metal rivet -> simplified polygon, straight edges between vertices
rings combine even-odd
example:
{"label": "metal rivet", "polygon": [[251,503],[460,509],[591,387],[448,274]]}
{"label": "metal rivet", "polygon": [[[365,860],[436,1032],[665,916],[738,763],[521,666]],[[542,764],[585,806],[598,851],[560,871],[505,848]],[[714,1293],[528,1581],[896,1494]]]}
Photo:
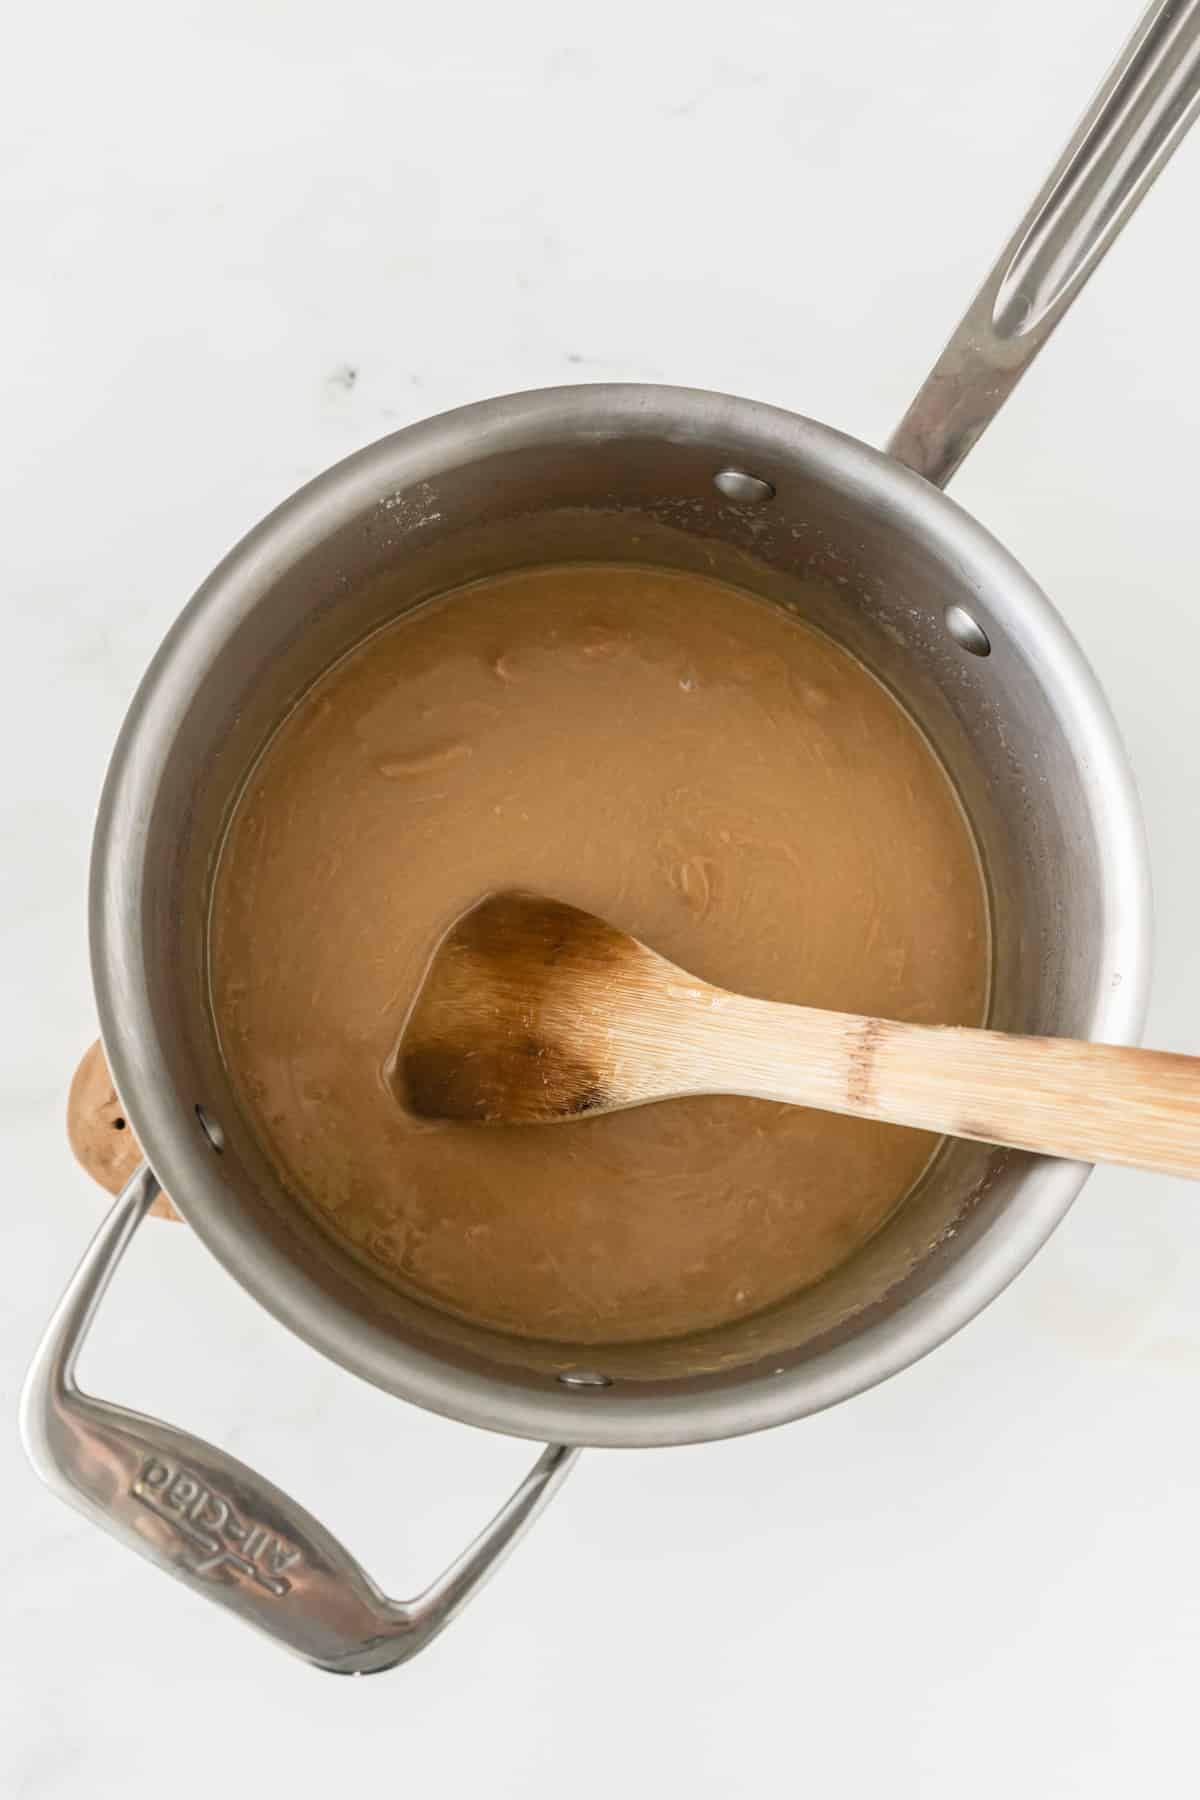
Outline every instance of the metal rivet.
{"label": "metal rivet", "polygon": [[953,604],[946,608],[944,617],[947,628],[954,640],[964,649],[975,656],[986,657],[991,651],[990,641],[986,633],[974,618],[961,605]]}
{"label": "metal rivet", "polygon": [[222,1152],[225,1146],[225,1135],[221,1126],[211,1118],[201,1104],[197,1103],[195,1107],[196,1116],[213,1149],[218,1153]]}
{"label": "metal rivet", "polygon": [[559,1373],[557,1378],[560,1383],[572,1388],[585,1389],[603,1388],[612,1385],[612,1378],[594,1371],[580,1369]]}
{"label": "metal rivet", "polygon": [[764,503],[774,498],[776,490],[772,483],[745,471],[730,467],[720,470],[713,478],[714,486],[728,499],[743,502]]}

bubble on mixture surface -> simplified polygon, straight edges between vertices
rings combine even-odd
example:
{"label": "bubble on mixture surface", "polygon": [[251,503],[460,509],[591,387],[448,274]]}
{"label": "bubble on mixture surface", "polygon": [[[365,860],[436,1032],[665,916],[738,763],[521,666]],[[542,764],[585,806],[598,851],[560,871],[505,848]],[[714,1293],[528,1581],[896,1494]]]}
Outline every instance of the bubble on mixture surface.
{"label": "bubble on mixture surface", "polygon": [[685,859],[674,867],[671,872],[672,884],[680,894],[689,911],[698,918],[706,917],[712,906],[714,895],[714,879],[713,866],[709,859],[696,855]]}
{"label": "bubble on mixture surface", "polygon": [[589,662],[603,662],[618,656],[626,647],[623,637],[611,627],[595,626],[587,631],[580,640],[577,647],[579,656]]}

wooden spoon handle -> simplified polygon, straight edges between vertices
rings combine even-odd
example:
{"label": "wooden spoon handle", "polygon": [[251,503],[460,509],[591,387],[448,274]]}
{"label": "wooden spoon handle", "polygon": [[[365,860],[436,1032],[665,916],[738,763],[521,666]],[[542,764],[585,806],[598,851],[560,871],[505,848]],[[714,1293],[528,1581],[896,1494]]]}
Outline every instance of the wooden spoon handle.
{"label": "wooden spoon handle", "polygon": [[[141,1148],[122,1111],[101,1046],[98,1040],[86,1051],[72,1079],[67,1106],[67,1126],[69,1142],[78,1162],[99,1184],[114,1194],[122,1189],[143,1158]],[[157,1216],[177,1220],[180,1216],[164,1193],[158,1195],[150,1211]]]}
{"label": "wooden spoon handle", "polygon": [[731,1082],[725,1091],[748,1093],[1077,1160],[1128,1165],[1200,1179],[1200,1058],[1065,1039],[1025,1037],[965,1028],[914,1025],[731,998],[714,1010],[719,1037],[709,1041]]}

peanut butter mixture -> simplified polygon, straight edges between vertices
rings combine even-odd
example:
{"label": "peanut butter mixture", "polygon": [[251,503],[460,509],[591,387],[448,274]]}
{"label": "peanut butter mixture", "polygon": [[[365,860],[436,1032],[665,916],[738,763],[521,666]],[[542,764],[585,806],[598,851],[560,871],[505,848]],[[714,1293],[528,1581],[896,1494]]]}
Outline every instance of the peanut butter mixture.
{"label": "peanut butter mixture", "polygon": [[215,878],[210,937],[211,993],[222,1050],[245,1114],[290,1192],[356,1255],[397,1285],[457,1314],[514,1333],[586,1344],[677,1335],[751,1313],[816,1280],[862,1245],[909,1190],[935,1147],[927,1134],[736,1097],[685,1100],[550,1128],[487,1128],[415,1121],[400,1108],[384,1074],[430,952],[454,917],[491,890],[519,886],[594,911],[705,980],[749,995],[915,1021],[980,1024],[989,980],[986,902],[974,842],[950,782],[915,724],[873,676],[828,638],[738,589],[700,576],[626,565],[569,565],[509,573],[440,597],[370,638],[321,679],[288,716],[253,772],[234,815]]}

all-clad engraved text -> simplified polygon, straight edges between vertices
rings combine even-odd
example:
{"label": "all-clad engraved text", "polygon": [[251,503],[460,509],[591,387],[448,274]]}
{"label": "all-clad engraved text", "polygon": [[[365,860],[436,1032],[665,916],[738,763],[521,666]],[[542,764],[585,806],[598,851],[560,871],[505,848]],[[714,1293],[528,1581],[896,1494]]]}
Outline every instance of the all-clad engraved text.
{"label": "all-clad engraved text", "polygon": [[286,1573],[301,1561],[301,1553],[263,1525],[242,1519],[228,1500],[181,1465],[173,1465],[158,1456],[148,1458],[130,1489],[133,1496],[162,1518],[169,1521],[191,1543],[183,1565],[198,1575],[219,1579],[226,1569],[235,1578],[245,1577],[278,1598],[288,1594],[292,1584]]}

